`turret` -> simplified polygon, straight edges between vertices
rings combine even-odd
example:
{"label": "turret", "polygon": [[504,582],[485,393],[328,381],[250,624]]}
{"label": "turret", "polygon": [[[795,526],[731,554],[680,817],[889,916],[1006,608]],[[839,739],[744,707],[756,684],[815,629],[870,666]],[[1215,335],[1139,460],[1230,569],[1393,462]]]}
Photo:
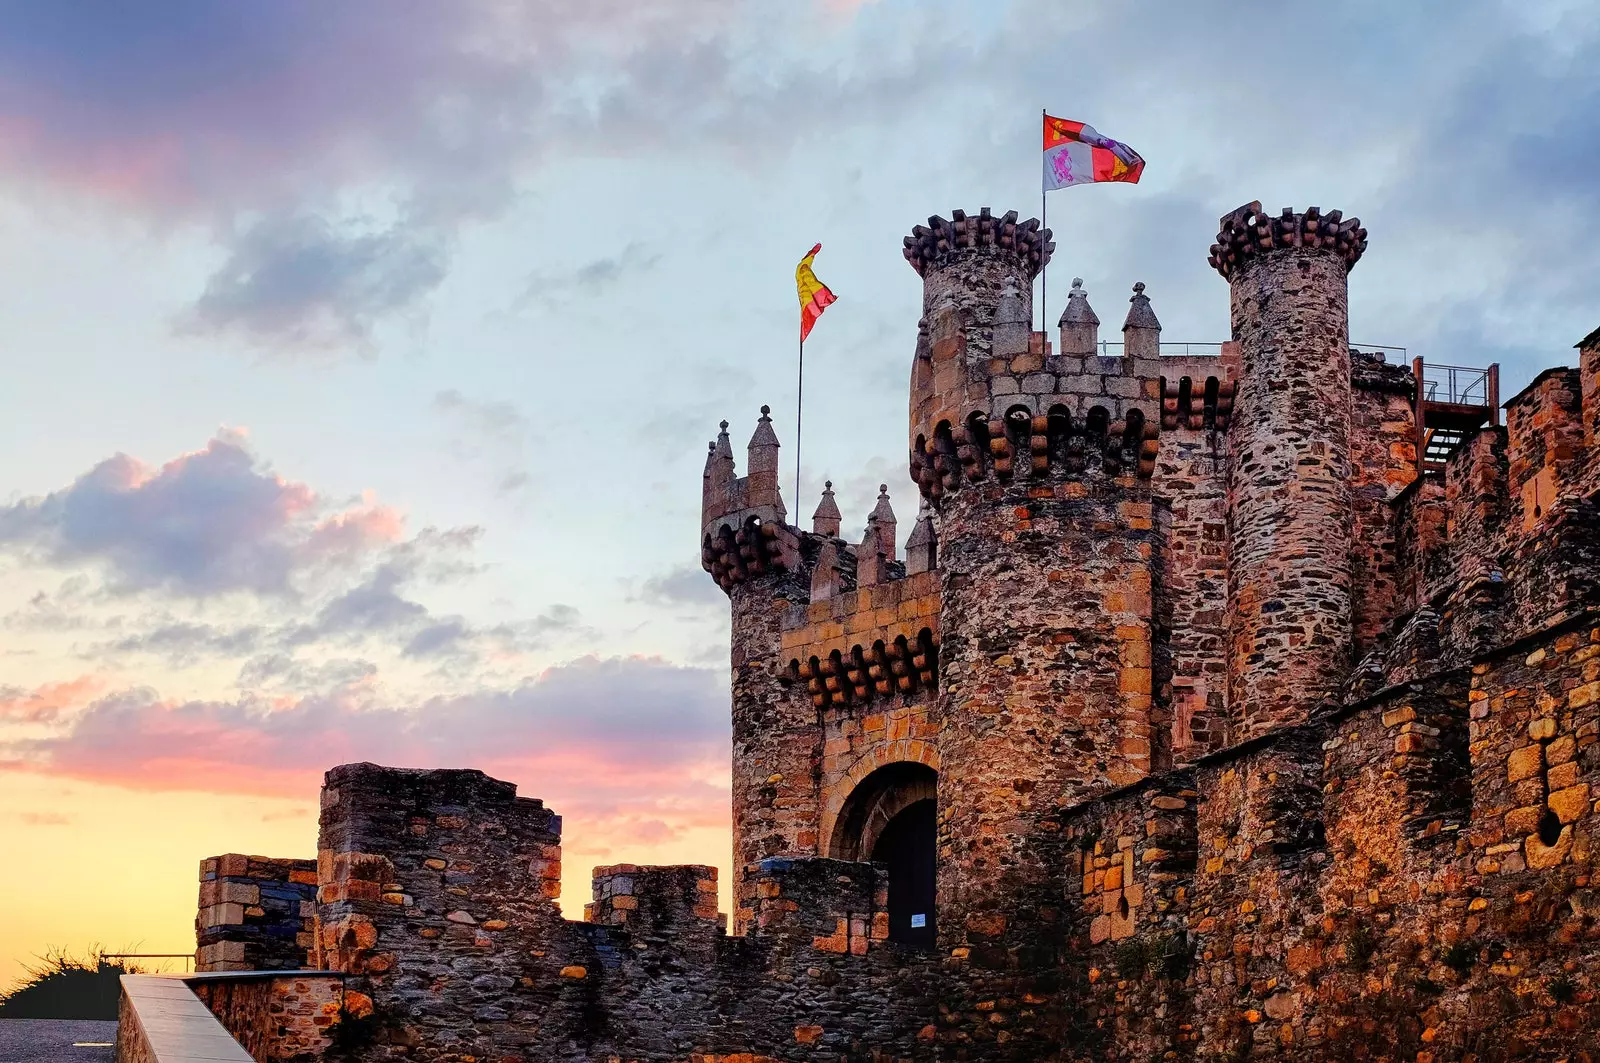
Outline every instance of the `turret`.
{"label": "turret", "polygon": [[1223,217],[1210,262],[1230,283],[1232,334],[1240,349],[1241,375],[1232,417],[1229,604],[1229,701],[1236,741],[1303,719],[1336,696],[1352,662],[1352,504],[1350,480],[1351,380],[1347,317],[1347,275],[1366,247],[1366,233],[1357,220],[1315,208],[1271,218],[1252,202]]}
{"label": "turret", "polygon": [[938,939],[943,947],[984,953],[1018,969],[1006,996],[1048,992],[1027,973],[1059,963],[1067,926],[1034,917],[1059,911],[1062,851],[1050,824],[1058,809],[1141,778],[1150,771],[1151,647],[1155,519],[1150,487],[1159,424],[1157,381],[1137,378],[1133,358],[1100,358],[1092,354],[1095,320],[1079,285],[1063,317],[1062,355],[1020,348],[999,325],[1015,288],[1020,301],[1050,249],[1047,231],[985,214],[918,226],[907,243],[907,256],[923,278],[926,329],[913,374],[912,473],[930,507],[927,549],[936,532],[941,591],[939,832]]}
{"label": "turret", "polygon": [[776,571],[795,571],[798,567],[798,542],[796,531],[785,524],[786,511],[778,485],[779,443],[771,425],[770,408],[764,405],[748,449],[749,470],[745,477],[736,477],[726,421],[721,422],[718,438],[710,444],[703,478],[701,542],[703,567],[727,590],[751,578]]}
{"label": "turret", "polygon": [[[772,426],[769,407],[764,406],[749,444],[747,476],[735,479],[726,421],[711,448],[706,470],[701,543],[703,566],[729,595],[731,602],[732,788],[735,864],[737,869],[777,853],[814,850],[818,812],[816,788],[810,767],[821,754],[815,714],[804,693],[785,680],[781,624],[784,601],[803,600],[813,582],[801,565],[801,532],[785,523],[786,512],[778,486],[779,442]],[[735,879],[735,931],[741,933],[753,903],[752,885],[741,873]],[[831,565],[816,578],[818,594],[825,596],[839,589],[837,565]]]}

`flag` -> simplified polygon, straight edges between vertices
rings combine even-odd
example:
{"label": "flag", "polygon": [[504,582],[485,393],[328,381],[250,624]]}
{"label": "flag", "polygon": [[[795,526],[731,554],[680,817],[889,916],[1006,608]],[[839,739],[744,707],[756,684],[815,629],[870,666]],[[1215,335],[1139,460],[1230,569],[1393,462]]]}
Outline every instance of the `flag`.
{"label": "flag", "polygon": [[1045,115],[1043,119],[1043,188],[1047,191],[1079,184],[1112,181],[1137,183],[1144,167],[1144,159],[1126,144],[1102,136],[1090,125]]}
{"label": "flag", "polygon": [[811,267],[814,258],[821,249],[819,242],[802,259],[796,269],[796,280],[801,312],[800,338],[803,343],[816,321],[827,307],[835,301],[836,297],[829,288],[817,279]]}

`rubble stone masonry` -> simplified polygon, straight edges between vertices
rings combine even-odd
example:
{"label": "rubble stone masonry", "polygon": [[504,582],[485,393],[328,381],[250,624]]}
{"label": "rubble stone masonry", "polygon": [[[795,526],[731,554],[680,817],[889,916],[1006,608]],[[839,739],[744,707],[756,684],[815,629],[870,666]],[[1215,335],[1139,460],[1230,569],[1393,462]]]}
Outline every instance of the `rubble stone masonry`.
{"label": "rubble stone masonry", "polygon": [[[734,911],[717,912],[715,867],[597,867],[582,921],[561,916],[561,817],[482,772],[342,765],[326,775],[316,864],[225,855],[202,865],[200,960],[211,967],[322,967],[342,978],[336,1006],[313,974],[292,1002],[234,988],[212,1003],[258,1056],[420,1063],[920,1063],[936,1061],[1384,1061],[1402,1063],[1600,1062],[1600,331],[1579,342],[1578,367],[1549,369],[1506,403],[1505,425],[1472,430],[1441,463],[1418,461],[1427,422],[1411,369],[1348,345],[1346,275],[1368,246],[1359,221],[1314,208],[1269,216],[1254,202],[1223,216],[1210,262],[1229,283],[1233,336],[1214,350],[1172,352],[1143,284],[1133,286],[1119,346],[1105,343],[1081,280],[1073,283],[1055,340],[1033,329],[1032,282],[1054,249],[1048,229],[989,211],[930,218],[902,246],[924,289],[912,360],[907,441],[920,509],[904,541],[886,487],[859,536],[844,529],[830,482],[807,529],[791,522],[778,482],[780,439],[764,407],[739,474],[726,422],[707,449],[699,542],[704,569],[730,597]],[[292,1025],[287,1041],[255,1029]]]}

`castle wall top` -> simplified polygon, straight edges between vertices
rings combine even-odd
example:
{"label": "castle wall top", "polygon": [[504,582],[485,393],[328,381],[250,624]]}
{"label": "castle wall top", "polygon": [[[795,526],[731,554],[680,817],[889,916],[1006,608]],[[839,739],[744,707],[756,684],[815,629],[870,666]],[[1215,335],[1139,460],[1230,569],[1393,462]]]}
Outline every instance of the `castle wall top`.
{"label": "castle wall top", "polygon": [[1333,210],[1324,215],[1317,206],[1300,213],[1286,206],[1279,217],[1270,217],[1263,213],[1260,201],[1252,201],[1221,217],[1217,241],[1210,249],[1209,263],[1226,279],[1230,279],[1254,257],[1276,249],[1293,248],[1331,250],[1344,259],[1347,270],[1355,265],[1367,247],[1367,233],[1357,218],[1343,219],[1341,210]]}
{"label": "castle wall top", "polygon": [[950,219],[930,215],[927,226],[917,225],[904,240],[904,256],[920,276],[925,276],[928,269],[945,267],[960,251],[996,247],[1014,251],[1027,269],[1027,276],[1030,281],[1049,260],[1054,248],[1050,229],[1041,229],[1037,218],[1018,222],[1017,212],[1013,210],[998,218],[992,216],[990,208],[984,206],[977,217],[968,216],[963,210],[953,210]]}

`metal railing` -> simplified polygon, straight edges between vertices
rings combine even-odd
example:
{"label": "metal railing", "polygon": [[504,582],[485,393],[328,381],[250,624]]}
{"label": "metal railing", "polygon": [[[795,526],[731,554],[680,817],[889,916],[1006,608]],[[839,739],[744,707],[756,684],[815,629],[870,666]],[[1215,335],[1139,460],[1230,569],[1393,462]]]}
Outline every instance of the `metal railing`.
{"label": "metal railing", "polygon": [[[1161,341],[1158,346],[1162,357],[1194,356],[1213,357],[1220,355],[1223,345],[1222,341]],[[1403,357],[1408,349],[1402,346],[1363,344],[1350,343],[1349,348],[1366,352],[1397,353]],[[1121,357],[1125,346],[1123,341],[1099,341],[1098,348],[1101,357]]]}
{"label": "metal railing", "polygon": [[1421,384],[1423,399],[1428,402],[1473,406],[1491,406],[1491,369],[1438,364],[1423,362]]}
{"label": "metal railing", "polygon": [[143,960],[157,960],[164,961],[183,960],[183,971],[191,971],[194,960],[194,953],[174,954],[114,953],[103,953],[100,957],[103,961],[120,964],[126,968],[131,960],[144,973],[167,973],[151,969],[149,965],[136,962]]}
{"label": "metal railing", "polygon": [[[1164,357],[1187,356],[1196,355],[1204,357],[1215,357],[1221,353],[1222,342],[1200,342],[1162,341],[1159,345],[1159,354]],[[1123,357],[1124,341],[1100,341],[1098,345],[1100,357]]]}

